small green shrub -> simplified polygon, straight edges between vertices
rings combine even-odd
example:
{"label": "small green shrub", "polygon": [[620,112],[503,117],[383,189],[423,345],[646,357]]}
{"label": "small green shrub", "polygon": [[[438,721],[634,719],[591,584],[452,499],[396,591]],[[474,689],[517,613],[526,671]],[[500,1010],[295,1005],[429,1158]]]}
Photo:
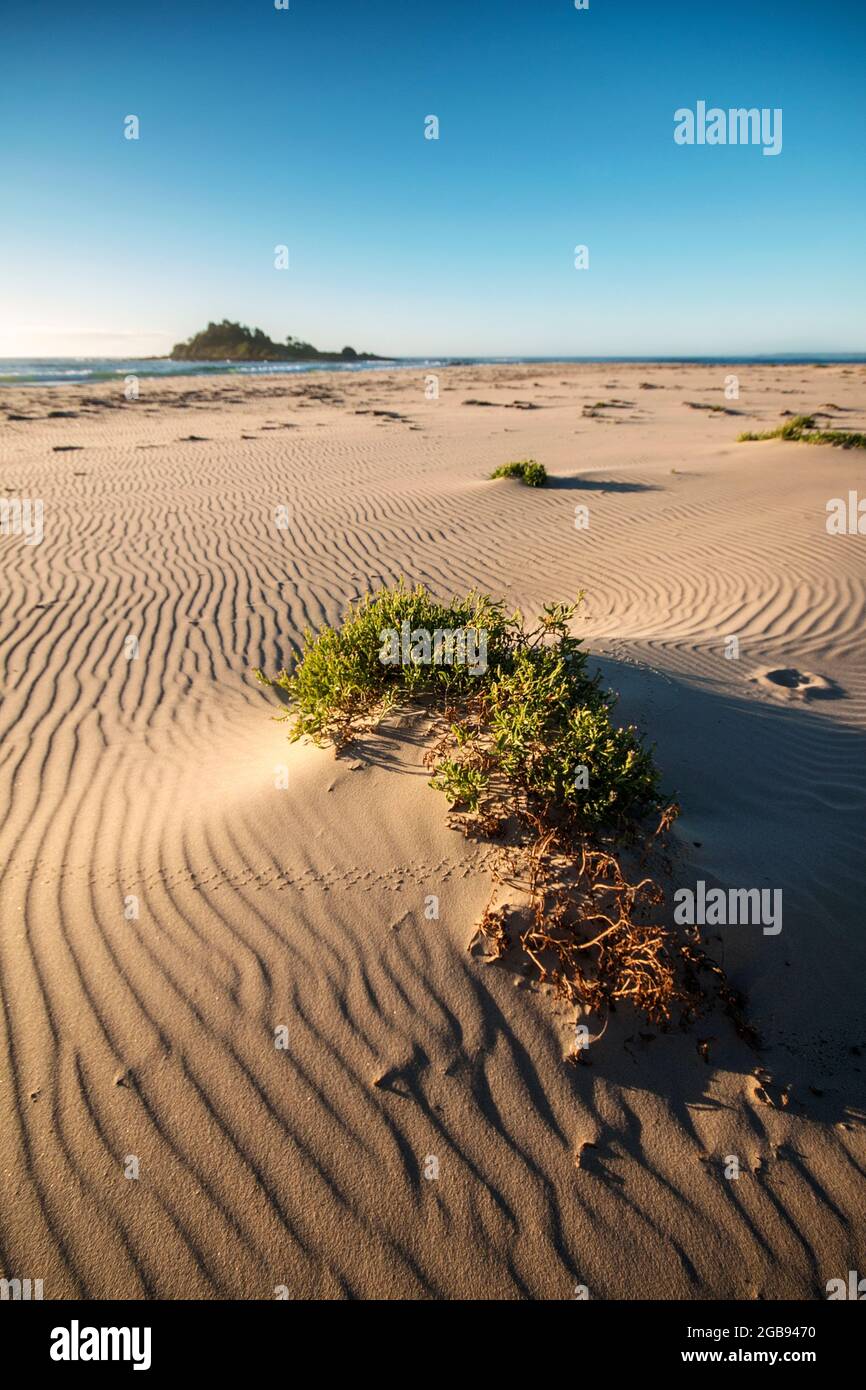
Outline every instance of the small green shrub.
{"label": "small green shrub", "polygon": [[[535,626],[527,629],[519,612],[508,616],[502,603],[478,592],[441,604],[421,584],[411,589],[401,582],[350,605],[341,627],[306,633],[292,672],[258,679],[287,693],[291,738],[309,737],[342,745],[360,736],[400,702],[433,711],[436,736],[426,758],[433,787],[443,792],[465,833],[504,837],[493,882],[526,892],[522,911],[488,905],[477,928],[496,958],[518,950],[537,980],[551,983],[559,997],[599,1012],[629,1003],[651,1021],[665,1025],[676,1015],[686,1024],[707,1006],[703,974],[743,1035],[749,1036],[740,998],[699,944],[694,930],[684,935],[656,920],[665,895],[644,866],[661,855],[659,836],[674,822],[679,808],[664,804],[653,758],[636,729],[612,722],[615,698],[588,669],[587,655],[570,629],[580,603],[546,605]],[[432,661],[418,634],[439,629],[472,631],[485,639],[484,667]],[[384,633],[406,632],[398,663],[383,663]],[[659,822],[654,832],[645,820],[653,810]],[[624,867],[630,855],[636,874]]]}
{"label": "small green shrub", "polygon": [[502,464],[490,475],[491,479],[519,477],[525,485],[533,487],[540,487],[545,485],[547,481],[547,474],[543,465],[532,459]]}
{"label": "small green shrub", "polygon": [[501,663],[509,643],[512,620],[506,617],[503,604],[475,593],[446,605],[437,602],[421,584],[411,589],[401,581],[397,586],[370,594],[350,606],[339,630],[325,626],[318,634],[305,631],[302,650],[291,674],[284,669],[271,679],[258,670],[255,674],[262,684],[283,689],[289,698],[289,709],[283,717],[291,722],[290,736],[294,740],[306,735],[318,742],[330,739],[339,744],[350,738],[355,725],[374,714],[381,716],[401,698],[438,694],[451,698],[471,692],[478,679],[467,664],[429,663],[411,653],[407,663],[384,664],[382,660],[382,631],[412,632],[461,631],[485,637],[487,667]]}
{"label": "small green shrub", "polygon": [[[599,676],[588,675],[586,653],[568,629],[579,605],[547,604],[535,627],[527,631],[519,614],[507,617],[503,604],[476,592],[442,605],[421,585],[409,589],[402,582],[351,604],[341,627],[305,633],[304,646],[291,674],[284,670],[271,680],[257,671],[260,682],[283,689],[289,698],[290,737],[344,743],[386,715],[398,703],[432,699],[450,710],[449,746],[433,769],[432,785],[443,791],[450,803],[476,811],[510,789],[583,829],[622,823],[659,804],[658,775],[634,728],[619,728],[610,721],[615,697],[601,689]],[[406,641],[400,662],[383,665],[383,632],[406,633],[408,638],[437,631],[471,631],[484,639],[485,667],[474,672],[471,664],[438,664],[412,654],[414,643]]]}

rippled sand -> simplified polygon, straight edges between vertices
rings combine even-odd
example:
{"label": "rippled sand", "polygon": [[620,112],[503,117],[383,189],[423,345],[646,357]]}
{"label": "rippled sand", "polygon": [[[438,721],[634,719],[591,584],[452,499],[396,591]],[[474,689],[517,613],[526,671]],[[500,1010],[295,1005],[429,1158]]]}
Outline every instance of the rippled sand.
{"label": "rippled sand", "polygon": [[[863,452],[785,443],[736,444],[736,434],[823,407],[839,428],[866,428],[866,368],[555,365],[440,369],[438,400],[427,400],[422,373],[145,382],[133,403],[112,386],[17,389],[0,393],[0,488],[44,503],[43,543],[2,536],[0,930],[0,1274],[44,1279],[45,1297],[333,1297],[570,1298],[580,1283],[595,1297],[814,1297],[861,1262],[865,1199],[863,830],[866,805],[866,536],[828,536],[825,503],[866,486]],[[404,574],[444,596],[476,585],[528,608],[587,590],[583,633],[630,718],[644,724],[683,812],[675,835],[677,880],[784,890],[784,930],[773,938],[749,926],[722,929],[709,944],[744,990],[768,1047],[757,1056],[715,1017],[709,1031],[664,1034],[621,1012],[585,1068],[565,1065],[574,1019],[545,994],[466,950],[489,891],[486,851],[447,827],[442,798],[427,787],[421,728],[396,721],[350,757],[289,744],[251,670],[281,666],[305,626],[337,621],[348,599]],[[496,464],[532,455],[553,475],[546,491],[486,479]],[[726,372],[739,371],[740,399],[724,398]],[[439,921],[424,918],[429,894],[440,898]],[[727,1156],[739,1157],[741,1177],[725,1178]]]}

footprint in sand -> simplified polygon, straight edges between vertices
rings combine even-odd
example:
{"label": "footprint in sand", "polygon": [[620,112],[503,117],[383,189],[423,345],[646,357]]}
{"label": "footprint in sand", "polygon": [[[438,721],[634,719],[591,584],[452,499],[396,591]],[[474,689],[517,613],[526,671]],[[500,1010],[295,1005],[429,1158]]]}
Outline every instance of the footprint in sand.
{"label": "footprint in sand", "polygon": [[802,700],[840,698],[844,693],[836,683],[828,678],[814,673],[802,672],[792,667],[779,667],[760,671],[752,678],[753,682],[785,698]]}

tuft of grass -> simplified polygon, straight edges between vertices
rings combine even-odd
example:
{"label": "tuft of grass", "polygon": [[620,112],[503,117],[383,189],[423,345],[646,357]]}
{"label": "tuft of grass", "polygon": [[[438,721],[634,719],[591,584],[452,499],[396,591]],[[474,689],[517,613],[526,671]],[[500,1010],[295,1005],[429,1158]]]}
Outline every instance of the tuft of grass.
{"label": "tuft of grass", "polygon": [[519,477],[525,485],[533,487],[540,487],[545,485],[547,481],[547,474],[543,465],[531,459],[507,463],[496,468],[490,476],[491,479]]}
{"label": "tuft of grass", "polygon": [[[697,932],[658,921],[665,894],[647,871],[648,863],[666,864],[661,838],[679,813],[661,794],[659,771],[637,728],[614,722],[615,698],[588,669],[588,657],[571,629],[583,595],[573,604],[547,604],[532,626],[487,595],[475,593],[442,604],[421,584],[411,588],[401,582],[351,603],[341,626],[306,633],[292,671],[257,678],[287,695],[291,738],[309,737],[341,746],[362,736],[400,703],[435,716],[426,760],[433,788],[442,792],[464,834],[500,840],[492,896],[478,926],[494,957],[518,954],[529,973],[572,1004],[603,1012],[628,1003],[653,1023],[690,1022],[714,999],[720,1000],[742,1034],[749,1036],[740,998],[698,943]],[[483,666],[437,665],[412,657],[407,643],[399,664],[382,664],[383,631],[403,628],[416,629],[473,629],[487,641]],[[526,906],[514,911],[491,903],[500,886],[520,887]],[[624,867],[628,855],[636,874]]]}
{"label": "tuft of grass", "polygon": [[814,415],[802,415],[794,417],[772,430],[760,432],[743,432],[738,437],[738,442],[760,441],[774,438],[814,444],[827,444],[844,448],[866,448],[866,434],[860,432],[818,428]]}

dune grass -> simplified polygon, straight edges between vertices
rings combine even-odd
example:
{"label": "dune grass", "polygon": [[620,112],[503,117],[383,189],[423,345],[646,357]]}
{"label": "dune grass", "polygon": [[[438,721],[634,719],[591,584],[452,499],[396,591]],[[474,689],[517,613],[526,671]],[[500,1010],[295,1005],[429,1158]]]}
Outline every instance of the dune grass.
{"label": "dune grass", "polygon": [[533,487],[540,487],[545,485],[547,481],[547,474],[543,465],[534,460],[530,459],[507,463],[496,468],[490,476],[491,479],[519,477],[525,485]]}
{"label": "dune grass", "polygon": [[[581,602],[545,605],[535,624],[527,626],[519,612],[508,614],[503,603],[478,592],[441,604],[421,584],[411,588],[401,582],[351,604],[340,627],[307,632],[292,671],[258,679],[285,692],[290,736],[343,747],[364,737],[398,705],[434,717],[427,757],[431,786],[446,795],[453,823],[469,836],[495,842],[501,858],[493,881],[521,887],[525,906],[515,911],[493,907],[496,887],[478,926],[493,957],[516,956],[530,974],[570,1002],[605,1013],[626,1002],[655,1024],[688,1023],[718,998],[745,1035],[741,1000],[700,945],[696,928],[675,927],[661,920],[665,894],[645,868],[654,859],[664,864],[664,836],[679,812],[661,793],[659,770],[638,729],[614,722],[615,697],[588,668],[588,657],[571,628]],[[435,629],[461,629],[485,636],[486,662],[483,671],[424,660],[422,634]],[[384,664],[385,634],[395,631],[407,634],[400,662]]]}
{"label": "dune grass", "polygon": [[827,444],[844,448],[866,448],[866,434],[860,432],[818,428],[814,415],[799,415],[770,430],[761,432],[743,432],[738,437],[738,442],[748,442],[779,438],[786,440],[816,444]]}

